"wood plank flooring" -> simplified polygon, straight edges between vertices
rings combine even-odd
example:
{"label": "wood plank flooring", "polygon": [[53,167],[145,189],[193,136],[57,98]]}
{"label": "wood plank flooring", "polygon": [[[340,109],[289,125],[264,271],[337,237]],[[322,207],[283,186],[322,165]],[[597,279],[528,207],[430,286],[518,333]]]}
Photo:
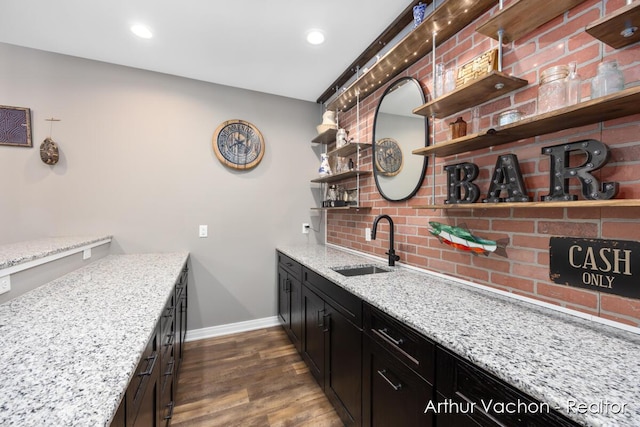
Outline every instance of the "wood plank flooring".
{"label": "wood plank flooring", "polygon": [[327,427],[344,426],[340,419],[281,327],[275,327],[186,343],[185,352],[180,374],[175,406],[171,425],[175,427],[220,426],[265,427],[308,426]]}

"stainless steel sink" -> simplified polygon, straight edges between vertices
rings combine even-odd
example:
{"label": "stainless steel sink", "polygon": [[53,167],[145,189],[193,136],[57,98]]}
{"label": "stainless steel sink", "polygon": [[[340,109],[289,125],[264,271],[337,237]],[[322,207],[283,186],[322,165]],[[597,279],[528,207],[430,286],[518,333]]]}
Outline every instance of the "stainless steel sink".
{"label": "stainless steel sink", "polygon": [[392,270],[385,269],[381,267],[374,265],[358,265],[360,266],[356,266],[338,267],[331,269],[345,276],[357,276],[373,274],[390,272]]}

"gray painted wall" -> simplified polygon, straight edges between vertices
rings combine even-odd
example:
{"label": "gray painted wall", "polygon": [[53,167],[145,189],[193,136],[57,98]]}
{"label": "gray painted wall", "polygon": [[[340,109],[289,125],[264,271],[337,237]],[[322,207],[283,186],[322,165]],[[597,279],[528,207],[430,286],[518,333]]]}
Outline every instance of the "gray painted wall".
{"label": "gray painted wall", "polygon": [[[0,104],[32,108],[33,148],[0,146],[0,244],[55,235],[112,234],[111,253],[124,253],[186,250],[191,253],[189,330],[267,317],[276,315],[276,287],[275,248],[278,244],[311,243],[325,239],[321,220],[310,211],[318,196],[308,180],[317,177],[318,149],[309,144],[321,119],[321,107],[313,103],[8,45],[0,43]],[[217,125],[228,119],[244,119],[259,127],[266,141],[266,151],[262,162],[252,171],[238,172],[224,167],[215,156],[210,142]],[[45,165],[39,158],[39,145],[49,135],[61,146],[60,162],[54,166]],[[209,238],[198,238],[198,224],[209,224]],[[302,235],[301,223],[310,221],[317,231]],[[49,117],[60,119],[50,131]]]}

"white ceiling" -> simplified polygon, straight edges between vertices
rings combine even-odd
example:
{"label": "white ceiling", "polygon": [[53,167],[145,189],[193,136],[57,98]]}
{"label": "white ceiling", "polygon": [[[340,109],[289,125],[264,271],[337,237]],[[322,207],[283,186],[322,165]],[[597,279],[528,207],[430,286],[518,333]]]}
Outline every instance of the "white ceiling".
{"label": "white ceiling", "polygon": [[[116,0],[3,0],[0,15],[0,42],[149,70],[314,102],[340,75],[412,1],[405,0]],[[151,40],[138,39],[128,29],[135,23],[144,23],[155,33]],[[306,42],[306,32],[313,28],[322,29],[326,38],[324,45],[312,46]]]}

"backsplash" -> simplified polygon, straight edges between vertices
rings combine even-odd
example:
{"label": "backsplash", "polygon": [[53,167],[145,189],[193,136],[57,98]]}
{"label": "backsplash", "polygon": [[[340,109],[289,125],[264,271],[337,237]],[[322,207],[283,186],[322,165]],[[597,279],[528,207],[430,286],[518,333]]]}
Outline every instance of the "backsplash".
{"label": "backsplash", "polygon": [[[466,162],[475,163],[480,169],[476,183],[485,199],[497,157],[502,154],[513,154],[517,156],[529,196],[535,201],[549,193],[549,157],[541,154],[541,148],[591,138],[609,145],[610,157],[607,165],[592,174],[601,182],[619,182],[618,199],[640,199],[640,114],[566,130],[499,146],[435,159],[435,185],[433,159],[430,155],[426,176],[416,196],[405,202],[390,202],[379,196],[373,176],[360,178],[361,204],[373,207],[364,213],[328,210],[328,242],[383,257],[388,248],[388,223],[381,223],[376,241],[365,242],[365,228],[370,227],[378,214],[390,214],[395,224],[395,246],[401,262],[605,318],[634,326],[640,326],[640,300],[627,298],[555,284],[549,278],[549,239],[553,236],[630,240],[640,241],[639,207],[515,208],[454,210],[413,209],[413,206],[431,204],[434,191],[437,204],[445,201],[447,178],[443,166]],[[480,105],[481,129],[494,127],[499,113],[514,108],[521,110],[525,116],[535,114],[540,73],[549,67],[576,61],[582,80],[582,99],[590,97],[589,83],[602,59],[616,59],[624,74],[627,88],[640,84],[640,43],[614,50],[583,31],[587,24],[625,5],[624,1],[602,1],[588,0],[515,42],[504,45],[503,72],[529,81],[527,86],[508,95]],[[473,23],[436,49],[436,61],[458,67],[482,53],[497,46],[497,42],[474,30],[499,9],[495,6]],[[472,255],[443,244],[429,232],[429,221],[458,226],[466,226],[474,235],[493,240],[508,239],[506,259],[495,255]],[[371,142],[376,107],[386,85],[362,101],[360,107],[360,131],[356,127],[356,107],[340,115],[340,125],[359,141]],[[433,88],[431,55],[427,55],[400,75],[418,78],[429,100]],[[459,117],[470,123],[470,109],[436,121],[436,143],[448,140],[449,124]],[[361,169],[372,170],[371,149],[364,151],[360,160]],[[571,193],[583,199],[578,181],[571,180]],[[344,182],[345,187],[354,187],[353,182]]]}

